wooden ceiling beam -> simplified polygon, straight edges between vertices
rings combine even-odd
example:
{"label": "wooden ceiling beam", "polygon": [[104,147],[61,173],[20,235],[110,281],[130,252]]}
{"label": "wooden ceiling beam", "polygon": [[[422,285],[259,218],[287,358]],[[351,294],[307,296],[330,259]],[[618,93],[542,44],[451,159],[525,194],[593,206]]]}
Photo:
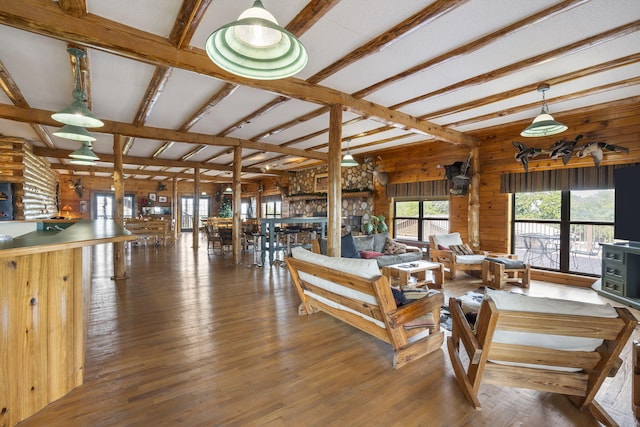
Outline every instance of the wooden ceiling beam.
{"label": "wooden ceiling beam", "polygon": [[362,59],[367,56],[378,52],[398,41],[406,36],[441,17],[467,2],[469,0],[438,0],[401,22],[347,54],[339,60],[331,64],[310,77],[307,81],[312,84],[316,84],[324,80],[338,71]]}
{"label": "wooden ceiling beam", "polygon": [[595,46],[602,44],[633,33],[640,30],[640,20],[638,20],[627,24],[550,51],[531,57],[492,71],[461,81],[426,94],[420,95],[410,99],[391,106],[392,109],[398,109],[417,102],[422,102],[432,97],[439,96],[478,85],[510,75],[518,71],[544,63],[550,60],[556,60]]}
{"label": "wooden ceiling beam", "polygon": [[[233,168],[229,166],[198,162],[192,162],[176,160],[161,159],[157,159],[129,156],[123,156],[123,163],[130,165],[137,165],[163,167],[192,168],[198,167],[202,170],[206,170],[232,172]],[[54,150],[41,147],[34,147],[33,151],[35,155],[52,158],[66,159],[72,151],[58,149]],[[110,163],[114,162],[114,155],[110,154],[99,153],[100,161]],[[259,174],[263,172],[257,168],[242,168],[242,173],[250,173]],[[271,172],[276,175],[280,175],[284,172],[275,171]]]}
{"label": "wooden ceiling beam", "polygon": [[567,0],[559,3],[540,12],[525,18],[478,39],[470,41],[455,49],[444,53],[395,75],[367,87],[352,94],[355,98],[363,98],[372,93],[392,84],[405,79],[415,74],[426,70],[435,66],[478,50],[489,45],[497,40],[505,37],[539,23],[556,15],[567,11],[591,0]]}
{"label": "wooden ceiling beam", "polygon": [[[18,86],[2,62],[0,60],[0,87],[15,106],[26,108],[31,108],[21,92]],[[30,125],[34,131],[45,145],[50,148],[55,148],[55,143],[49,135],[40,124],[34,123],[30,123]]]}
{"label": "wooden ceiling beam", "polygon": [[79,17],[83,16],[87,14],[86,0],[57,0],[59,6],[61,10],[70,15],[75,17]]}
{"label": "wooden ceiling beam", "polygon": [[334,89],[310,84],[300,79],[292,78],[277,80],[258,80],[246,79],[227,72],[218,67],[209,59],[204,50],[195,48],[180,50],[159,36],[90,14],[80,18],[67,15],[51,2],[40,0],[23,0],[19,2],[0,2],[0,23],[16,28],[42,35],[84,44],[152,64],[180,68],[234,83],[277,93],[286,96],[324,105],[341,104],[348,110],[392,126],[423,134],[430,135],[447,142],[472,146],[476,143],[475,138],[452,129],[448,129],[434,123],[419,120],[411,115],[360,99]]}
{"label": "wooden ceiling beam", "polygon": [[[215,146],[241,146],[242,148],[253,149],[321,160],[327,160],[327,154],[300,149],[284,147],[280,147],[276,145],[227,137],[221,137],[203,134],[145,126],[139,127],[126,123],[104,120],[105,125],[99,129],[99,133],[118,134],[140,138],[162,140],[167,138],[172,141]],[[21,122],[28,122],[54,126],[59,125],[51,117],[52,111],[36,109],[27,109],[4,104],[0,104],[0,117]]]}
{"label": "wooden ceiling beam", "polygon": [[[156,177],[163,176],[168,178],[193,179],[194,177],[193,173],[186,173],[182,172],[176,173],[164,171],[154,171],[142,170],[127,168],[129,169],[123,169],[123,175],[127,175],[129,178],[137,176],[141,176]],[[112,174],[114,169],[109,167],[89,166],[55,164],[57,165],[52,165],[52,169],[75,172],[104,173]],[[213,182],[229,182],[231,179],[201,174],[201,180]]]}

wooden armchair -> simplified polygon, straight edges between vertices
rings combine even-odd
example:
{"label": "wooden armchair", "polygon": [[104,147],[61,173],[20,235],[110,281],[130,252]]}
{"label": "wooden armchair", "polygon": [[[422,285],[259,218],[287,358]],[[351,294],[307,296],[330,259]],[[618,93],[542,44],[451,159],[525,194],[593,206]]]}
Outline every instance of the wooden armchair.
{"label": "wooden armchair", "polygon": [[482,262],[488,253],[484,251],[476,251],[467,255],[458,255],[449,248],[453,245],[464,245],[459,232],[446,234],[429,236],[430,244],[429,254],[433,262],[438,262],[444,265],[447,279],[454,279],[458,270],[469,271],[475,271],[479,275],[482,270]]}
{"label": "wooden armchair", "polygon": [[[588,413],[605,425],[618,425],[594,399],[606,376],[614,376],[621,363],[619,355],[634,330],[637,321],[626,308],[614,308],[609,305],[601,305],[545,298],[539,298],[488,290],[479,310],[475,333],[466,319],[459,301],[454,298],[450,298],[449,307],[452,318],[452,335],[447,340],[447,346],[457,381],[466,398],[476,409],[480,408],[478,394],[481,383],[523,388],[563,394],[581,410]],[[461,354],[467,364],[465,368]]]}

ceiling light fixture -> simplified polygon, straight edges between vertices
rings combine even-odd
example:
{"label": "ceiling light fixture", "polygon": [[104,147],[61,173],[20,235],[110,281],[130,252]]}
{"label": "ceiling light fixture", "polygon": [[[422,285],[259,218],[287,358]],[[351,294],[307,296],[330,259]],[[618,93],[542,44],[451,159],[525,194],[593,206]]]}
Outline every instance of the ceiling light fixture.
{"label": "ceiling light fixture", "polygon": [[346,139],[347,145],[347,154],[344,155],[341,162],[341,166],[344,167],[351,167],[358,166],[359,164],[353,157],[350,152],[349,143],[350,143],[350,139]]}
{"label": "ceiling light fixture", "polygon": [[233,192],[231,187],[229,186],[227,186],[225,190],[224,189],[223,194],[232,194]]}
{"label": "ceiling light fixture", "polygon": [[545,92],[551,87],[547,84],[542,84],[538,86],[537,91],[542,93],[543,103],[541,113],[533,120],[532,124],[523,130],[520,135],[524,137],[541,137],[559,134],[567,130],[567,126],[553,119],[553,118],[548,112],[548,108],[545,97]]}
{"label": "ceiling light fixture", "polygon": [[78,165],[95,165],[95,162],[99,160],[99,157],[93,152],[89,146],[89,142],[85,141],[82,143],[82,147],[68,155],[73,159],[69,162]]}
{"label": "ceiling light fixture", "polygon": [[255,0],[252,7],[246,10],[239,16],[238,20],[225,25],[213,32],[208,38],[205,45],[207,54],[212,61],[221,68],[233,74],[243,77],[261,80],[271,80],[289,77],[301,71],[306,65],[308,61],[308,54],[301,42],[292,34],[278,24],[274,16],[266,10],[260,0]]}
{"label": "ceiling light fixture", "polygon": [[85,92],[81,89],[80,74],[80,59],[86,57],[86,54],[83,50],[75,48],[67,48],[68,53],[75,56],[75,88],[73,92],[74,101],[71,105],[51,116],[55,120],[61,123],[81,127],[86,127],[90,128],[103,126],[105,124],[95,116],[86,106],[87,97]]}
{"label": "ceiling light fixture", "polygon": [[85,128],[77,126],[67,124],[57,131],[52,134],[56,136],[62,138],[79,141],[84,141],[91,142],[96,141],[96,138],[91,135]]}

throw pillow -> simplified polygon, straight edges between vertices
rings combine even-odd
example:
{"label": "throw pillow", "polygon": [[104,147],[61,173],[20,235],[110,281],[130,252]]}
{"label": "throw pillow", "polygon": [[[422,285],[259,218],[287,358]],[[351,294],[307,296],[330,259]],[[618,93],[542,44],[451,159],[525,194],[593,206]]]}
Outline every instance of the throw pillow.
{"label": "throw pillow", "polygon": [[399,243],[388,237],[387,237],[383,251],[383,254],[387,255],[391,255],[400,254],[406,253],[406,244]]}
{"label": "throw pillow", "polygon": [[451,251],[449,247],[444,246],[440,244],[438,244],[438,249],[441,250]]}
{"label": "throw pillow", "polygon": [[368,235],[366,236],[360,236],[354,237],[355,244],[359,251],[373,251],[374,249],[374,236],[372,235]]}
{"label": "throw pillow", "polygon": [[465,244],[460,244],[462,245],[451,245],[450,244],[449,249],[454,252],[455,255],[473,255],[474,253],[472,249],[469,246]]}
{"label": "throw pillow", "polygon": [[351,233],[349,233],[341,237],[341,256],[345,258],[361,258],[360,254],[355,244],[354,239]]}
{"label": "throw pillow", "polygon": [[361,258],[367,259],[371,259],[376,258],[380,256],[383,256],[383,253],[374,251],[360,251],[360,254]]}

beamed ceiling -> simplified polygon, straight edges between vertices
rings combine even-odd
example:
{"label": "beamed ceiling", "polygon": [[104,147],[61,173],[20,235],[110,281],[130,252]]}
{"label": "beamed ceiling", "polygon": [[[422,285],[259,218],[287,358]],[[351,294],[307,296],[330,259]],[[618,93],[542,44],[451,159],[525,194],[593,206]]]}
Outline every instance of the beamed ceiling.
{"label": "beamed ceiling", "polygon": [[[640,96],[640,0],[435,0],[286,0],[262,0],[265,7],[306,46],[310,58],[308,66],[295,77],[276,81],[251,81],[226,73],[211,62],[203,49],[210,32],[231,21],[252,4],[252,0],[2,0],[0,10],[0,134],[24,138],[62,174],[110,176],[114,159],[114,135],[122,135],[125,174],[142,179],[190,178],[198,165],[203,180],[231,180],[234,147],[242,146],[242,180],[314,166],[328,159],[329,105],[343,106],[342,149],[346,151],[346,139],[357,159],[402,145],[424,143],[474,146],[473,131],[514,122],[526,127],[541,110],[541,95],[535,90],[541,82],[552,85],[546,96],[551,114],[561,122],[564,115],[597,105],[603,106]],[[94,150],[101,159],[96,167],[70,166],[67,155],[80,144],[51,135],[60,127],[49,115],[72,102],[74,62],[66,50],[70,45],[87,51],[87,59],[81,61],[81,77],[92,110],[106,125],[97,129]]]}

